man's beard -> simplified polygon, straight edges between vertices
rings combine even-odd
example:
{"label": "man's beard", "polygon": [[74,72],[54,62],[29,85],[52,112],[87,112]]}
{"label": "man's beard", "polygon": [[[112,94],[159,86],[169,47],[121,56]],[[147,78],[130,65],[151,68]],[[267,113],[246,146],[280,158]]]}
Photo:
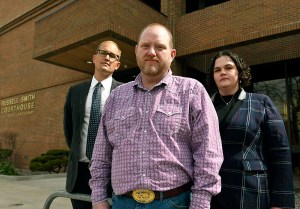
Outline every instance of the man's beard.
{"label": "man's beard", "polygon": [[151,65],[145,64],[141,66],[141,70],[144,74],[149,75],[157,75],[161,73],[162,73],[164,66],[163,64],[158,63],[158,65]]}
{"label": "man's beard", "polygon": [[142,72],[147,75],[154,75],[158,74],[159,70],[157,66],[145,66],[142,68]]}

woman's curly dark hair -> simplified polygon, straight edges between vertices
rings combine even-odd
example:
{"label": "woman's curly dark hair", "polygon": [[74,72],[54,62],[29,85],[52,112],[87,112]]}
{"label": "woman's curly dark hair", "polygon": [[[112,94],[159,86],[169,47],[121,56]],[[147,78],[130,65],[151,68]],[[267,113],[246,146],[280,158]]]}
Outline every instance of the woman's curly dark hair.
{"label": "woman's curly dark hair", "polygon": [[236,54],[228,50],[224,50],[217,53],[212,60],[209,68],[209,72],[207,77],[207,81],[208,87],[212,89],[216,89],[217,88],[216,84],[214,80],[214,68],[216,59],[222,56],[225,56],[230,57],[235,64],[238,70],[239,84],[240,88],[247,86],[251,84],[250,81],[252,77],[250,71],[250,67],[244,62],[243,58]]}

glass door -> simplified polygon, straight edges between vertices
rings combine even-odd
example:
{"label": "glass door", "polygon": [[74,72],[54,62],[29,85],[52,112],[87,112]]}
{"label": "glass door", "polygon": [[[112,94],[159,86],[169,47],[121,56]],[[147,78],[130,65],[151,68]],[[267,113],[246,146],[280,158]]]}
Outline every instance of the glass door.
{"label": "glass door", "polygon": [[291,147],[292,152],[293,164],[294,168],[300,171],[300,69],[299,60],[293,62],[287,62],[276,64],[272,64],[262,65],[257,67],[255,66],[252,68],[253,72],[253,82],[252,91],[255,92],[264,94],[269,96],[272,100],[280,113],[285,124],[286,129]]}
{"label": "glass door", "polygon": [[300,152],[299,146],[300,136],[300,76],[296,76],[294,77],[288,77],[288,81],[287,84],[289,88],[290,92],[289,91],[290,102],[289,100],[290,106],[289,104],[290,110],[290,124],[291,132],[290,130],[291,143],[298,152]]}

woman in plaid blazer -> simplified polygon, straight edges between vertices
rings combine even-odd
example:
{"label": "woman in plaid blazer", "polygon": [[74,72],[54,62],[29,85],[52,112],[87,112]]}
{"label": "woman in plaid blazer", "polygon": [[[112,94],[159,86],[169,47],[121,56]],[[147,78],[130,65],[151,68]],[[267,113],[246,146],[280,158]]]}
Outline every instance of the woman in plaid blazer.
{"label": "woman in plaid blazer", "polygon": [[269,97],[265,95],[245,92],[242,87],[249,84],[251,78],[250,69],[238,55],[226,50],[218,53],[213,59],[211,64],[208,79],[209,86],[215,86],[218,90],[212,97],[213,102],[218,114],[224,155],[224,161],[220,171],[220,175],[222,180],[222,188],[221,193],[212,198],[211,209],[266,209],[295,208],[295,202],[290,148],[284,124],[280,114]]}

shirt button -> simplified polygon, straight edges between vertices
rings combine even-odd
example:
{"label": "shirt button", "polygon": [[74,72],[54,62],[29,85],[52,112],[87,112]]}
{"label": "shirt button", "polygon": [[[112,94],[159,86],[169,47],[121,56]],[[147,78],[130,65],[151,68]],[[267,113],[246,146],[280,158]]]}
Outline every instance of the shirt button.
{"label": "shirt button", "polygon": [[145,175],[147,174],[143,174],[143,177],[147,176]]}

